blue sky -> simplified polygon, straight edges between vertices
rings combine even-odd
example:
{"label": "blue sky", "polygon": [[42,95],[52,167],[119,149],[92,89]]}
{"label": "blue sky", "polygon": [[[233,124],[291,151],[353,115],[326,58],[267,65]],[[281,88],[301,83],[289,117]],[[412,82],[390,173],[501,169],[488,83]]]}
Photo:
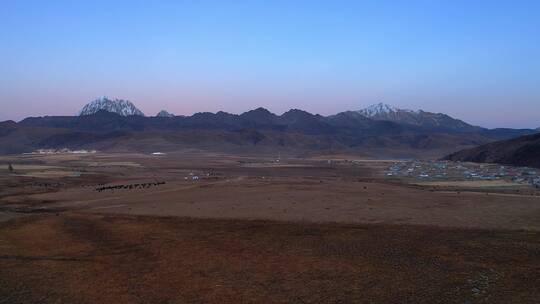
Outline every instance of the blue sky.
{"label": "blue sky", "polygon": [[291,108],[299,108],[323,115],[362,108],[372,103],[383,102],[400,107],[446,113],[474,124],[489,127],[540,127],[540,1],[291,1],[3,1],[0,12],[0,120],[46,115],[69,115],[77,112],[84,104],[101,95],[129,99],[148,115],[153,115],[163,108],[177,114],[222,110],[237,113],[261,106],[279,114]]}

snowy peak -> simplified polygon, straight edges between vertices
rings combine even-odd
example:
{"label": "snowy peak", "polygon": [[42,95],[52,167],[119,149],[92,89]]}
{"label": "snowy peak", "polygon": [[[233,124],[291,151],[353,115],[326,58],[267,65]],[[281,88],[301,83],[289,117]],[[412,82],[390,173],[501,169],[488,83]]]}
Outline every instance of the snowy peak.
{"label": "snowy peak", "polygon": [[170,113],[165,110],[162,110],[158,113],[157,113],[156,117],[174,117],[175,115]]}
{"label": "snowy peak", "polygon": [[119,99],[115,99],[113,100],[103,96],[85,105],[79,113],[80,116],[91,115],[96,113],[101,110],[109,112],[118,114],[122,116],[134,116],[132,115],[145,116],[134,104],[127,100]]}
{"label": "snowy peak", "polygon": [[358,111],[359,113],[365,115],[363,116],[372,117],[381,114],[386,114],[399,111],[398,110],[398,109],[394,106],[382,103],[377,103],[379,104],[374,104],[367,107],[363,109]]}
{"label": "snowy peak", "polygon": [[362,114],[364,116],[372,118],[372,117],[388,115],[389,114],[400,112],[413,112],[413,111],[405,109],[400,109],[394,106],[387,104],[381,103],[377,103],[379,104],[374,104],[367,107],[363,109],[358,111],[358,113]]}
{"label": "snowy peak", "polygon": [[358,111],[356,112],[366,117],[375,120],[391,121],[401,123],[417,126],[430,129],[450,130],[459,131],[474,131],[479,128],[468,124],[462,121],[441,113],[431,113],[420,110],[414,111],[406,109],[400,109],[390,105],[382,103],[378,103]]}

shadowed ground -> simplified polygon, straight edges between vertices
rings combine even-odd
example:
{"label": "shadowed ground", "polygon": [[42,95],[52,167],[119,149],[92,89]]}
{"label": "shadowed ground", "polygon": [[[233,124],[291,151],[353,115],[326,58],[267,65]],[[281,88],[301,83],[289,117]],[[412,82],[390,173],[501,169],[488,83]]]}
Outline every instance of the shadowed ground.
{"label": "shadowed ground", "polygon": [[525,303],[536,303],[540,293],[540,236],[538,232],[447,229],[423,226],[358,225],[291,223],[256,221],[216,220],[75,214],[65,214],[57,216],[36,216],[18,219],[0,225],[0,295],[3,303],[212,303]]}

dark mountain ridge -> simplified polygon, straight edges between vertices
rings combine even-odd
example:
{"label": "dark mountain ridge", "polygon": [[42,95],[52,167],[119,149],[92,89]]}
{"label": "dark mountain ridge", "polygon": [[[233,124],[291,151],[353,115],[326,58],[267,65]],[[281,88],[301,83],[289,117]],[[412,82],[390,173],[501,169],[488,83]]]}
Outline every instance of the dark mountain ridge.
{"label": "dark mountain ridge", "polygon": [[[11,121],[0,123],[0,154],[28,152],[38,148],[57,148],[61,147],[76,148],[139,150],[161,147],[171,150],[183,147],[211,147],[218,149],[223,146],[246,147],[271,147],[275,146],[305,150],[332,149],[379,149],[404,151],[411,149],[420,151],[427,150],[448,152],[514,136],[533,133],[532,129],[486,129],[469,125],[464,126],[450,117],[448,125],[439,122],[436,127],[431,123],[411,123],[407,121],[375,119],[357,111],[346,111],[327,117],[297,109],[292,109],[278,116],[263,108],[258,108],[238,115],[224,112],[212,113],[208,112],[196,113],[190,116],[173,116],[147,117],[140,115],[121,115],[103,110],[99,110],[93,114],[78,116],[59,116],[29,117],[17,123]],[[463,127],[456,128],[456,124]]]}

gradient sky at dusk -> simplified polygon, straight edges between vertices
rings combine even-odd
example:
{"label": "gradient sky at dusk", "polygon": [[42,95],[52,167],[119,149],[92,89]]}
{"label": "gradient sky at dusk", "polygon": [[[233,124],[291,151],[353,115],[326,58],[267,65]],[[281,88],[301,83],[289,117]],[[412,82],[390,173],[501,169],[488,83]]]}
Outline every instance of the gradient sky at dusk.
{"label": "gradient sky at dusk", "polygon": [[358,110],[372,103],[383,102],[400,107],[446,113],[471,123],[487,127],[540,127],[540,1],[276,1],[9,1],[2,1],[0,9],[0,120],[19,120],[27,116],[74,115],[84,104],[101,95],[129,99],[148,115],[154,115],[162,108],[179,115],[203,111],[239,113],[261,106],[279,114],[291,108],[298,108],[325,115],[347,110]]}

